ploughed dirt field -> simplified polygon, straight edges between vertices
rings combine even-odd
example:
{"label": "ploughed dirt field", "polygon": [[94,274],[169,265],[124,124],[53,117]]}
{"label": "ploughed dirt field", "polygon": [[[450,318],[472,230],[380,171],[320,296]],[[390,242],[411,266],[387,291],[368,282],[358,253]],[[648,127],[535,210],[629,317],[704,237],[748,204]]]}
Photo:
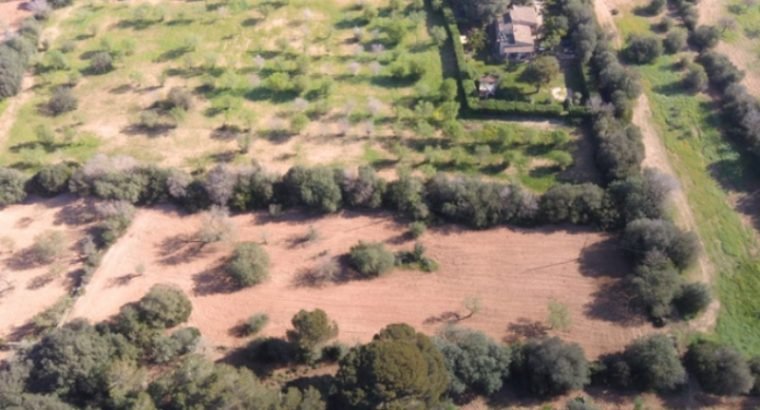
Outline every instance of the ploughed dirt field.
{"label": "ploughed dirt field", "polygon": [[[243,290],[234,290],[224,283],[220,265],[231,253],[232,243],[210,245],[203,248],[189,241],[204,219],[201,215],[182,216],[169,209],[140,209],[129,231],[105,254],[102,264],[68,318],[84,317],[94,321],[106,319],[126,303],[136,301],[155,283],[174,283],[191,296],[194,310],[188,324],[200,328],[207,342],[220,352],[247,342],[234,334],[234,327],[254,313],[266,312],[271,320],[261,335],[283,336],[290,325],[290,318],[300,309],[323,308],[339,325],[339,339],[346,343],[366,342],[387,323],[405,322],[431,334],[459,316],[461,326],[479,329],[500,340],[552,333],[545,325],[550,300],[566,305],[573,323],[561,336],[582,345],[590,357],[617,350],[652,327],[630,317],[622,297],[614,288],[627,267],[619,250],[602,234],[573,228],[557,230],[518,230],[503,228],[475,232],[456,228],[430,230],[421,238],[430,256],[441,264],[437,273],[398,269],[379,279],[346,281],[316,287],[302,284],[302,274],[331,256],[342,256],[359,240],[384,242],[394,249],[412,249],[413,243],[404,237],[405,228],[386,214],[371,215],[347,213],[311,219],[294,212],[275,219],[263,214],[246,214],[233,217],[237,240],[263,243],[271,259],[270,276],[266,282]],[[467,319],[464,300],[478,298],[481,310]],[[311,226],[318,234],[318,240],[303,242]]]}
{"label": "ploughed dirt field", "polygon": [[[0,212],[0,337],[15,341],[24,333],[24,326],[32,317],[50,307],[61,297],[65,295],[70,284],[71,276],[81,266],[77,244],[84,237],[89,226],[72,219],[72,215],[77,215],[75,210],[84,206],[84,201],[70,196],[61,196],[51,199],[39,200],[29,203],[9,206]],[[48,264],[35,263],[29,260],[28,255],[35,238],[47,231],[54,231],[62,233],[65,239],[65,249],[57,260]]]}

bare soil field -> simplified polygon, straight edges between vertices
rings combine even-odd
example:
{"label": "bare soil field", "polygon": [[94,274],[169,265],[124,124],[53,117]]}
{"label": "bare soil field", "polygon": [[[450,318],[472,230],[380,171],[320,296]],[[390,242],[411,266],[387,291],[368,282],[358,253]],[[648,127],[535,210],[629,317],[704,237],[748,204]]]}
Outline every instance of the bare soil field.
{"label": "bare soil field", "polygon": [[0,1],[0,29],[8,28],[15,29],[21,22],[25,18],[32,14],[24,8],[26,1],[24,0],[11,0],[9,1]]}
{"label": "bare soil field", "polygon": [[[220,263],[231,254],[232,244],[220,244],[199,248],[186,240],[200,228],[201,215],[182,216],[168,209],[140,210],[127,234],[108,251],[84,294],[77,302],[68,318],[84,317],[97,322],[117,313],[122,305],[139,299],[155,283],[174,283],[190,295],[194,309],[188,324],[199,327],[207,342],[221,351],[246,343],[231,331],[253,313],[265,312],[271,319],[263,334],[283,337],[293,315],[300,309],[322,308],[340,325],[339,339],[346,343],[367,342],[382,326],[404,321],[432,335],[450,319],[467,314],[462,302],[468,298],[479,298],[482,310],[459,324],[483,331],[500,340],[552,333],[545,324],[550,299],[566,305],[573,323],[561,337],[582,344],[590,357],[617,350],[639,335],[652,331],[651,326],[631,319],[621,295],[614,291],[627,266],[620,253],[605,235],[582,230],[519,230],[503,228],[475,232],[452,228],[428,231],[422,238],[430,256],[441,264],[436,273],[397,269],[382,278],[366,281],[352,281],[315,287],[298,284],[303,274],[328,256],[340,256],[359,240],[384,242],[394,249],[410,249],[413,243],[404,238],[405,228],[386,215],[362,215],[347,213],[312,219],[293,213],[272,221],[266,214],[234,216],[238,239],[263,243],[271,259],[270,278],[261,285],[239,291],[231,289],[221,280]],[[320,237],[311,243],[301,241],[313,225]]]}
{"label": "bare soil field", "polygon": [[[79,240],[84,237],[89,226],[72,219],[78,209],[84,206],[84,201],[67,196],[61,196],[50,200],[36,200],[31,203],[10,206],[0,211],[0,290],[0,337],[15,341],[17,335],[31,318],[51,306],[68,291],[70,274],[81,267],[76,246]],[[46,231],[58,231],[66,236],[67,248],[59,260],[51,265],[36,265],[25,260],[24,255],[33,243],[35,237]]]}

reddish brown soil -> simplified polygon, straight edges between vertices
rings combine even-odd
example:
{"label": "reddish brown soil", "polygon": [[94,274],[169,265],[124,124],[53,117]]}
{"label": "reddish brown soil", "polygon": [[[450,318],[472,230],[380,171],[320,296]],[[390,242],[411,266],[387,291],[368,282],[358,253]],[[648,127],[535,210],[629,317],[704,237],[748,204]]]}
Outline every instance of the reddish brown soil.
{"label": "reddish brown soil", "polygon": [[17,27],[23,19],[31,15],[31,13],[22,8],[26,1],[14,0],[8,1],[0,1],[0,28],[4,28],[8,27],[13,29]]}
{"label": "reddish brown soil", "polygon": [[[23,327],[33,316],[49,307],[65,294],[69,286],[70,275],[81,267],[76,248],[77,242],[85,236],[87,226],[78,223],[73,217],[78,213],[74,210],[84,206],[84,202],[64,195],[55,199],[35,201],[34,203],[10,206],[0,211],[0,313],[0,336],[14,341],[22,336]],[[68,249],[57,263],[63,268],[55,278],[44,279],[52,265],[36,265],[26,262],[23,257],[24,253],[32,244],[36,236],[48,230],[60,231],[67,237]]]}
{"label": "reddish brown soil", "polygon": [[[461,325],[482,330],[500,340],[528,334],[553,333],[543,325],[547,317],[547,303],[553,299],[566,305],[571,314],[572,326],[562,337],[582,344],[591,357],[619,349],[635,337],[652,330],[650,326],[631,320],[620,295],[613,290],[626,266],[620,253],[604,235],[577,229],[518,230],[501,228],[484,231],[470,231],[453,228],[429,231],[422,239],[430,256],[440,263],[440,269],[434,273],[398,269],[379,279],[331,284],[318,288],[298,285],[299,274],[314,266],[328,254],[340,256],[359,240],[384,242],[395,249],[412,247],[413,243],[403,239],[404,228],[386,215],[369,216],[347,213],[312,219],[293,213],[274,221],[263,215],[242,215],[234,217],[238,240],[263,242],[272,262],[269,281],[254,287],[237,291],[231,290],[220,281],[219,263],[231,253],[232,244],[217,244],[198,251],[191,244],[176,240],[196,233],[202,219],[199,215],[183,216],[168,210],[141,210],[125,237],[111,248],[69,318],[84,317],[97,321],[115,314],[123,304],[137,300],[155,283],[166,282],[176,284],[191,296],[194,308],[189,324],[200,328],[209,344],[224,349],[245,343],[230,331],[251,314],[265,311],[271,320],[263,334],[282,336],[289,327],[291,317],[300,309],[323,308],[340,326],[339,339],[347,343],[365,342],[382,327],[390,323],[405,322],[431,334],[444,324],[438,318],[466,314],[463,303],[466,298],[478,297],[483,309],[472,317],[461,321]],[[321,238],[311,243],[298,243],[312,225]],[[144,275],[134,275],[141,263],[145,269]]]}

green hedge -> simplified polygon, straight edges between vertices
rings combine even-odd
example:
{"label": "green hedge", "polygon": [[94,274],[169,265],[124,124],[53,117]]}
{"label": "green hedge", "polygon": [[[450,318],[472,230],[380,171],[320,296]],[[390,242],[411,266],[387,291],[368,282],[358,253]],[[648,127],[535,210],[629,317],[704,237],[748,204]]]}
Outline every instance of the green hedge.
{"label": "green hedge", "polygon": [[540,105],[519,101],[493,100],[481,100],[476,97],[477,91],[475,81],[470,72],[465,57],[465,52],[460,39],[461,34],[459,30],[453,10],[448,4],[444,4],[441,11],[453,46],[457,67],[457,80],[464,95],[463,102],[464,108],[474,114],[491,115],[505,114],[510,115],[533,116],[559,116],[584,117],[590,114],[585,106],[573,106],[567,109],[562,105],[558,104]]}

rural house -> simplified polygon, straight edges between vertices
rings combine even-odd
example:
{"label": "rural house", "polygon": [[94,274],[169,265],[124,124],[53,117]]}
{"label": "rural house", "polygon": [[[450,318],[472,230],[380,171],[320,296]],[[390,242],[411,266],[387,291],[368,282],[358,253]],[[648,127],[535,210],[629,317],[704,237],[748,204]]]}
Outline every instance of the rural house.
{"label": "rural house", "polygon": [[535,6],[513,6],[507,13],[496,21],[493,26],[493,36],[496,56],[504,60],[509,60],[518,61],[532,58],[536,52],[536,36],[541,25],[542,21],[541,16]]}

